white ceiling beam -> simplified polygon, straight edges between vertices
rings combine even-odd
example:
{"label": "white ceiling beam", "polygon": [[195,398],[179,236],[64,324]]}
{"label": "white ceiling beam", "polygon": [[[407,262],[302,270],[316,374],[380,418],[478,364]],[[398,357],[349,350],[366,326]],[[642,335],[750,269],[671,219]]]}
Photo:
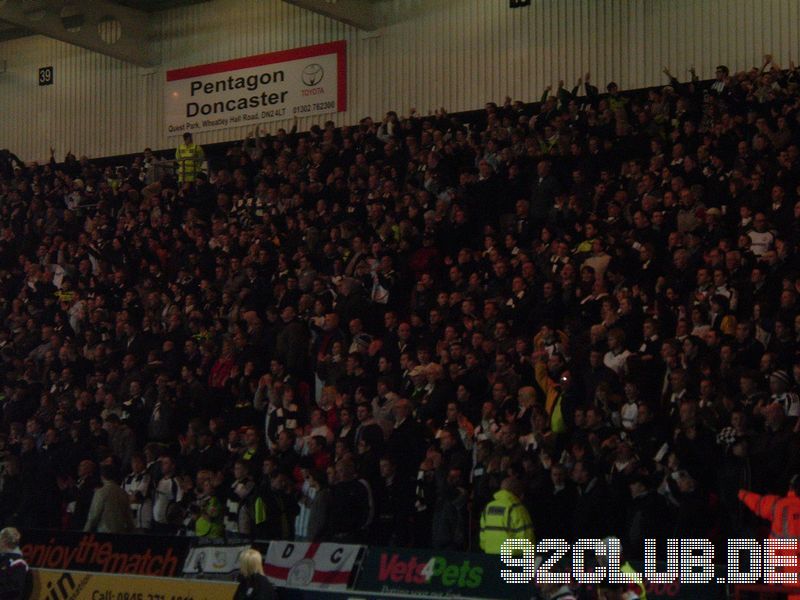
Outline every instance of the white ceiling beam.
{"label": "white ceiling beam", "polygon": [[152,66],[158,64],[151,41],[151,20],[147,13],[102,0],[67,2],[57,0],[0,0],[0,19],[33,32],[141,66]]}
{"label": "white ceiling beam", "polygon": [[348,24],[363,30],[374,31],[386,25],[382,12],[374,0],[283,0],[288,3]]}

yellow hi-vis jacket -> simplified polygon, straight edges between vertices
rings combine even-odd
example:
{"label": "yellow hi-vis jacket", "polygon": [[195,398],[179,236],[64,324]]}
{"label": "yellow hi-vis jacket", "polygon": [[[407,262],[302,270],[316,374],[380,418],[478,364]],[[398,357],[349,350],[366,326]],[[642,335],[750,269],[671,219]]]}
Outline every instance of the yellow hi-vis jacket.
{"label": "yellow hi-vis jacket", "polygon": [[626,577],[629,580],[627,586],[627,591],[633,592],[639,600],[647,600],[646,590],[640,573],[637,572],[630,563],[626,561],[621,567],[621,571]]}
{"label": "yellow hi-vis jacket", "polygon": [[532,521],[527,510],[517,497],[510,492],[502,489],[494,493],[494,498],[486,507],[481,515],[479,540],[481,549],[488,554],[500,554],[501,545],[507,539],[526,539],[535,544]]}
{"label": "yellow hi-vis jacket", "polygon": [[537,361],[534,368],[535,378],[538,385],[545,392],[545,408],[551,419],[551,429],[553,433],[564,433],[566,429],[562,411],[562,394],[559,385],[551,379],[547,370],[547,364],[542,361]]}
{"label": "yellow hi-vis jacket", "polygon": [[175,160],[178,162],[178,179],[180,183],[193,182],[198,174],[201,170],[204,157],[204,153],[202,147],[194,143],[189,144],[181,143],[176,150]]}

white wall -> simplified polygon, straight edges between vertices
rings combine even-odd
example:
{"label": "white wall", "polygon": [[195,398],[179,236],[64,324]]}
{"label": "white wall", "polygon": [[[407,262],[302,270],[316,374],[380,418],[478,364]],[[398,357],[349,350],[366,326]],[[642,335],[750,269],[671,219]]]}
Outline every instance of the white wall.
{"label": "white wall", "polygon": [[[37,35],[0,44],[0,59],[7,60],[8,71],[0,76],[0,146],[12,149],[25,159],[45,159],[51,140],[61,156],[67,150],[92,156],[137,152],[147,145],[160,149],[175,145],[163,132],[162,93],[165,70],[341,39],[348,40],[348,111],[334,116],[338,124],[352,124],[365,115],[380,116],[389,108],[404,113],[412,106],[424,113],[441,105],[452,111],[480,108],[486,100],[501,101],[506,94],[522,100],[538,99],[544,86],[565,78],[570,85],[589,68],[596,84],[614,78],[623,89],[665,83],[661,69],[668,64],[679,77],[685,77],[688,66],[695,65],[701,77],[712,77],[714,66],[722,61],[735,70],[751,67],[768,51],[781,63],[800,59],[797,25],[800,20],[800,3],[796,0],[533,0],[529,8],[509,10],[507,0],[393,0],[402,8],[425,6],[411,18],[372,35],[277,0],[216,0],[165,12],[156,16],[163,61],[157,69],[143,69]],[[244,128],[198,134],[199,143],[240,139]],[[55,85],[38,87],[38,67],[55,66]],[[325,119],[316,118],[300,122],[301,129]]]}

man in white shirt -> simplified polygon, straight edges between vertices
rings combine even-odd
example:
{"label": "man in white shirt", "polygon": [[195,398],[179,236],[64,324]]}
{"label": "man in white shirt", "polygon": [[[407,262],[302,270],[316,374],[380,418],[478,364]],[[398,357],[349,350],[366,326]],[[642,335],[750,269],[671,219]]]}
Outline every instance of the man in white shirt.
{"label": "man in white shirt", "polygon": [[604,357],[604,365],[615,372],[618,376],[622,376],[627,370],[627,358],[633,354],[624,347],[625,337],[624,331],[620,329],[612,329],[608,335],[608,340],[609,350]]}
{"label": "man in white shirt", "polygon": [[154,490],[153,513],[153,530],[158,533],[167,534],[171,534],[175,532],[176,527],[169,522],[169,509],[171,505],[182,500],[183,496],[183,491],[175,475],[175,464],[174,460],[171,456],[165,455],[160,458],[162,472],[162,476]]}
{"label": "man in white shirt", "polygon": [[122,488],[128,495],[135,526],[137,530],[149,530],[152,520],[152,505],[150,497],[150,490],[151,480],[147,471],[144,457],[140,454],[133,454],[131,461],[132,472],[124,479]]}
{"label": "man in white shirt", "polygon": [[751,241],[750,249],[755,256],[760,258],[768,251],[774,249],[775,237],[771,232],[767,230],[767,220],[764,213],[758,212],[753,219],[753,228],[747,234]]}
{"label": "man in white shirt", "polygon": [[248,500],[255,486],[255,482],[251,479],[247,461],[240,459],[234,463],[234,481],[230,486],[225,506],[224,526],[227,537],[246,537],[252,533],[253,517]]}
{"label": "man in white shirt", "polygon": [[625,400],[620,410],[621,425],[627,431],[633,431],[636,427],[638,423],[638,409],[639,393],[638,386],[633,381],[627,381],[624,386]]}

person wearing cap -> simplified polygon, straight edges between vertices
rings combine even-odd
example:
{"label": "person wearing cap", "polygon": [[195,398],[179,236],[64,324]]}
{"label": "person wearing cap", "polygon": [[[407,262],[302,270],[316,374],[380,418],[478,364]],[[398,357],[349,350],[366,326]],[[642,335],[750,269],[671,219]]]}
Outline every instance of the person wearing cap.
{"label": "person wearing cap", "polygon": [[193,142],[193,138],[191,133],[187,132],[183,134],[183,142],[176,148],[175,159],[178,164],[178,179],[181,184],[194,182],[198,174],[201,170],[204,159],[204,152],[201,146]]}
{"label": "person wearing cap", "polygon": [[0,530],[0,597],[4,600],[26,600],[31,597],[32,585],[32,576],[30,568],[24,559],[20,547],[21,532],[11,526]]}
{"label": "person wearing cap", "polygon": [[524,494],[524,488],[521,482],[516,478],[508,477],[502,481],[500,489],[495,493],[492,501],[487,504],[480,518],[480,548],[487,554],[500,554],[502,543],[508,539],[522,539],[535,543],[532,520],[522,501]]}

